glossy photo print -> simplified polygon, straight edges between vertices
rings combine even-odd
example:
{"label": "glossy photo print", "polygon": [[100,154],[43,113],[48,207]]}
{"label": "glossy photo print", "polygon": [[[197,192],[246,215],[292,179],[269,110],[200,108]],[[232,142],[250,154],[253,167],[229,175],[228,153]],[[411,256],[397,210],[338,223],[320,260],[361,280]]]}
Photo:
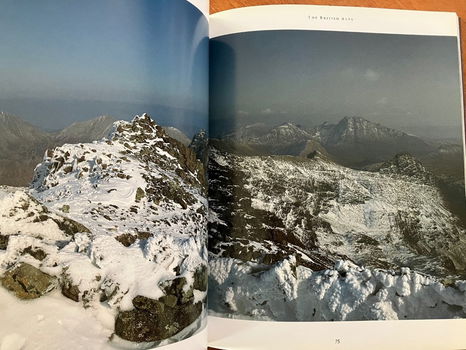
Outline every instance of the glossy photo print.
{"label": "glossy photo print", "polygon": [[199,8],[184,0],[8,1],[0,3],[0,246],[0,349],[71,349],[152,348],[188,338],[204,327],[207,289],[207,252],[206,243],[207,185],[204,165],[208,119],[208,21]]}
{"label": "glossy photo print", "polygon": [[457,38],[448,36],[404,35],[300,30],[271,30],[236,33],[212,38],[210,46],[210,120],[209,205],[212,212],[209,228],[210,273],[209,282],[209,308],[211,315],[252,320],[288,321],[322,321],[440,319],[464,318],[466,266],[466,212],[464,178],[463,124]]}

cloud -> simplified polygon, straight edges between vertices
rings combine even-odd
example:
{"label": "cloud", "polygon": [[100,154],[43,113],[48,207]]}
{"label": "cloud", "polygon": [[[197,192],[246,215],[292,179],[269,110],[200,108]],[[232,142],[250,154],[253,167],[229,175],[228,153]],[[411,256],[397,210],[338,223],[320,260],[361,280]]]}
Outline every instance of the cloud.
{"label": "cloud", "polygon": [[368,81],[375,81],[379,80],[380,76],[380,73],[377,72],[370,68],[366,70],[364,74],[364,78]]}
{"label": "cloud", "polygon": [[272,109],[268,108],[267,108],[263,110],[262,109],[261,114],[268,115],[273,113]]}
{"label": "cloud", "polygon": [[236,113],[238,114],[236,115],[245,116],[249,115],[249,112],[243,110],[238,110]]}
{"label": "cloud", "polygon": [[388,99],[385,95],[384,97],[380,98],[376,103],[380,105],[386,105],[388,103]]}

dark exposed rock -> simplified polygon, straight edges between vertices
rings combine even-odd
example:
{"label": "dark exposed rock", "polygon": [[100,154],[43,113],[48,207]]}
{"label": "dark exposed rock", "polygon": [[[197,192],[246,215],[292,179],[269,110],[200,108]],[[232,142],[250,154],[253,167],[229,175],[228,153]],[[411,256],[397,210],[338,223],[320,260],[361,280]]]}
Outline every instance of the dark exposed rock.
{"label": "dark exposed rock", "polygon": [[161,303],[162,303],[167,306],[171,307],[175,307],[177,304],[178,300],[176,296],[172,295],[165,295],[159,299]]}
{"label": "dark exposed rock", "polygon": [[14,293],[19,299],[33,299],[38,298],[50,291],[54,288],[56,279],[53,277],[43,272],[31,265],[23,262],[22,264],[12,269],[7,271],[1,279],[2,286]]}
{"label": "dark exposed rock", "polygon": [[42,249],[38,248],[33,248],[30,246],[29,246],[22,251],[21,255],[27,254],[31,255],[31,256],[40,261],[44,260],[47,256],[47,252],[46,254]]}
{"label": "dark exposed rock", "polygon": [[67,218],[63,218],[62,220],[54,219],[52,219],[65,234],[72,236],[77,233],[90,233],[90,230],[82,224],[71,219]]}
{"label": "dark exposed rock", "polygon": [[395,175],[409,177],[411,181],[413,181],[424,184],[435,184],[435,179],[434,175],[427,170],[422,164],[421,162],[411,155],[407,153],[401,153],[396,155],[390,160],[385,162],[380,166],[379,171],[380,173],[390,175]]}
{"label": "dark exposed rock", "polygon": [[146,240],[153,236],[153,234],[149,232],[138,232],[137,234],[137,238],[141,240]]}
{"label": "dark exposed rock", "polygon": [[[115,323],[115,334],[126,340],[137,342],[146,342],[157,341],[169,338],[176,334],[196,320],[200,315],[202,311],[202,302],[194,304],[191,302],[183,304],[179,304],[180,299],[173,295],[166,295],[158,300],[154,300],[143,296],[138,296],[133,299],[134,310],[120,312],[117,317]],[[182,283],[176,283],[174,289],[177,290]]]}
{"label": "dark exposed rock", "polygon": [[194,279],[193,288],[202,291],[206,291],[207,289],[208,279],[208,275],[207,266],[203,265],[195,271],[194,275]]}
{"label": "dark exposed rock", "polygon": [[141,310],[147,311],[153,314],[161,314],[164,310],[165,305],[160,301],[149,298],[142,296],[137,296],[132,300],[133,305],[136,309]]}
{"label": "dark exposed rock", "polygon": [[192,286],[185,291],[185,285],[187,285],[186,277],[179,277],[170,281],[169,284],[165,285],[164,288],[166,295],[173,295],[178,299],[177,304],[179,305],[188,303],[192,301],[194,297],[193,290]]}
{"label": "dark exposed rock", "polygon": [[137,237],[137,236],[127,233],[114,237],[114,238],[126,247],[128,247],[130,246],[136,241]]}
{"label": "dark exposed rock", "polygon": [[138,202],[139,202],[145,197],[145,193],[144,190],[139,187],[138,187],[136,191],[135,201]]}
{"label": "dark exposed rock", "polygon": [[67,280],[62,284],[62,288],[61,291],[64,296],[76,302],[79,302],[79,299],[80,291],[78,286],[71,284],[71,282]]}
{"label": "dark exposed rock", "polygon": [[6,250],[8,245],[9,240],[9,236],[7,235],[1,235],[0,233],[0,250]]}
{"label": "dark exposed rock", "polygon": [[126,233],[116,236],[115,239],[121,243],[126,247],[128,247],[135,243],[137,239],[142,240],[146,240],[153,236],[153,234],[149,232],[137,232],[137,234],[134,234]]}
{"label": "dark exposed rock", "polygon": [[205,168],[207,166],[208,154],[208,139],[207,132],[204,130],[200,130],[193,138],[189,146],[189,148],[193,150],[195,153],[197,158],[203,163]]}
{"label": "dark exposed rock", "polygon": [[66,166],[63,170],[65,174],[72,172],[73,168],[72,166]]}

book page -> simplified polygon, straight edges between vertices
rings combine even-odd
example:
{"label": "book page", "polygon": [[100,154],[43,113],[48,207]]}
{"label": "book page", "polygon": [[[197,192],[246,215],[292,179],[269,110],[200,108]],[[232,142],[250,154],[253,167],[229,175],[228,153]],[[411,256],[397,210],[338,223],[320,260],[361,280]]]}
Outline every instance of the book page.
{"label": "book page", "polygon": [[209,202],[211,213],[209,228],[210,273],[209,278],[210,346],[227,349],[309,349],[310,344],[319,348],[392,348],[399,346],[418,348],[461,348],[465,346],[466,256],[466,211],[464,179],[464,127],[457,16],[449,13],[290,5],[286,6],[263,6],[226,11],[210,16],[210,119]]}
{"label": "book page", "polygon": [[206,132],[208,125],[208,0],[96,0],[72,1],[48,0],[37,2],[19,0],[0,3],[0,210],[0,349],[151,349],[163,346],[168,349],[206,349],[207,239],[207,187],[205,165]]}

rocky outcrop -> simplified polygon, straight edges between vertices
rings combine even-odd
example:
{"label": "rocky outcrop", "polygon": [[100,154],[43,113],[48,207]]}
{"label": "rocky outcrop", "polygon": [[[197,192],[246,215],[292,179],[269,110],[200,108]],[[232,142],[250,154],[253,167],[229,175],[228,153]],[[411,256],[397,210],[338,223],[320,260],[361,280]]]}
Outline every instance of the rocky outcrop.
{"label": "rocky outcrop", "polygon": [[171,281],[164,287],[165,295],[157,300],[141,296],[134,297],[133,302],[134,310],[120,312],[117,317],[115,323],[115,334],[126,340],[142,342],[148,342],[166,339],[176,334],[196,320],[201,314],[203,307],[200,301],[194,303],[193,287],[185,289],[187,283],[185,277],[181,277]]}
{"label": "rocky outcrop", "polygon": [[[61,290],[62,295],[92,310],[97,310],[96,306],[105,303],[115,313],[115,334],[124,339],[137,342],[148,342],[168,339],[193,324],[187,331],[173,338],[178,340],[197,327],[204,309],[206,292],[206,217],[207,213],[206,182],[203,166],[192,150],[172,138],[147,115],[135,117],[132,122],[116,122],[108,139],[88,143],[63,145],[47,152],[42,163],[37,165],[31,189],[0,191],[0,249],[7,249],[0,257],[0,275],[4,286],[24,298],[39,297],[55,286]],[[160,298],[160,288],[165,294]]]}
{"label": "rocky outcrop", "polygon": [[9,238],[9,236],[1,235],[0,233],[0,250],[4,250],[7,249]]}
{"label": "rocky outcrop", "polygon": [[17,297],[21,299],[33,299],[38,298],[52,290],[56,284],[56,278],[41,271],[37,268],[27,263],[21,263],[20,265],[7,271],[0,279],[3,287],[11,291]]}
{"label": "rocky outcrop", "polygon": [[201,130],[196,134],[194,136],[190,144],[189,143],[189,148],[193,150],[196,155],[196,156],[203,164],[205,168],[207,166],[208,156],[208,142],[209,142],[207,133],[205,130]]}
{"label": "rocky outcrop", "polygon": [[242,156],[230,154],[213,149],[209,163],[210,207],[214,214],[209,224],[209,251],[213,257],[233,258],[242,261],[271,265],[278,263],[289,256],[293,256],[298,264],[316,270],[329,269],[337,259],[349,260],[375,268],[393,268],[405,266],[442,278],[449,275],[461,276],[466,266],[466,261],[459,252],[466,248],[466,229],[446,205],[434,177],[418,160],[407,154],[401,154],[380,166],[378,172],[361,171],[339,165],[316,152],[312,158],[304,158],[285,156]]}
{"label": "rocky outcrop", "polygon": [[399,176],[406,177],[412,181],[429,185],[435,185],[435,179],[434,175],[427,170],[420,161],[411,155],[407,153],[401,153],[396,155],[390,160],[385,162],[380,166],[379,171],[380,173],[395,176]]}

